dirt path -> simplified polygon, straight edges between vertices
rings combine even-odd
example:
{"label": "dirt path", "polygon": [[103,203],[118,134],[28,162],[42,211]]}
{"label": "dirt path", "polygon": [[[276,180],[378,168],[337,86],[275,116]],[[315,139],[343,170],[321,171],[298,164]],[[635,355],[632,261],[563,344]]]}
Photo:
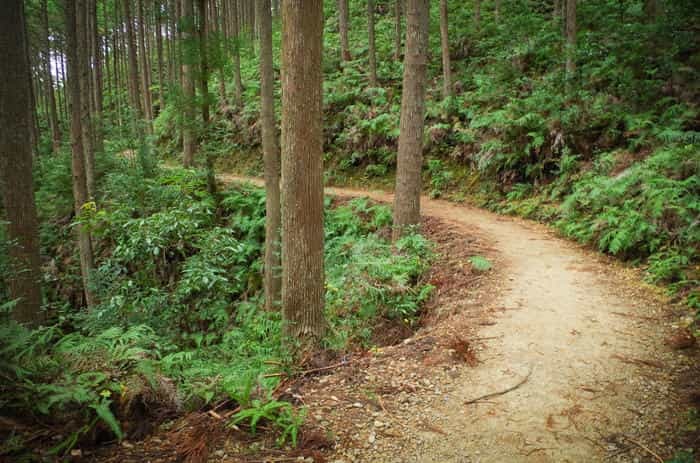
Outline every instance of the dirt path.
{"label": "dirt path", "polygon": [[[374,438],[353,459],[357,461],[408,462],[572,462],[609,461],[659,461],[654,453],[669,454],[661,432],[647,433],[655,417],[662,416],[671,401],[669,379],[660,363],[669,361],[670,352],[661,344],[663,311],[651,304],[654,297],[620,266],[553,235],[546,227],[443,201],[422,199],[423,214],[447,221],[460,234],[477,228],[497,251],[496,263],[504,277],[490,305],[501,310],[495,324],[479,329],[480,337],[492,338],[485,357],[476,368],[464,367],[463,379],[441,394],[418,399],[423,402],[395,411],[395,419],[420,412],[429,427],[410,425],[397,437]],[[366,196],[389,203],[393,197],[387,193],[328,188],[327,193],[349,196]],[[466,406],[464,402],[491,392],[501,391],[521,382],[527,376],[527,381],[511,392]],[[346,461],[347,455],[339,454],[338,462]],[[224,182],[239,178],[223,175]],[[640,457],[633,460],[630,451]]]}

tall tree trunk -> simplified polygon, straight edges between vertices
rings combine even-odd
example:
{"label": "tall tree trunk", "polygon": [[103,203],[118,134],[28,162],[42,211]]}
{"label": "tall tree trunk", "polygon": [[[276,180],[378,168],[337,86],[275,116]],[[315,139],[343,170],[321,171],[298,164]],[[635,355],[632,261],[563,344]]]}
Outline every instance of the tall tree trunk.
{"label": "tall tree trunk", "polygon": [[155,35],[156,33],[157,62],[159,97],[159,111],[163,111],[165,107],[165,88],[164,67],[163,44],[163,39],[162,35],[163,31],[162,10],[162,6],[159,0],[154,3],[155,12],[156,26]]}
{"label": "tall tree trunk", "polygon": [[42,41],[44,65],[44,79],[45,91],[48,101],[48,116],[51,133],[53,151],[57,152],[60,147],[61,142],[61,138],[53,81],[51,66],[51,50],[49,38],[50,35],[47,8],[47,0],[42,0],[40,5],[41,11],[42,35]]}
{"label": "tall tree trunk", "polygon": [[341,47],[341,56],[343,61],[349,61],[352,59],[349,46],[348,32],[349,28],[349,21],[348,0],[338,0],[339,26],[339,31]]}
{"label": "tall tree trunk", "polygon": [[195,93],[194,68],[192,49],[194,45],[194,9],[193,0],[182,0],[182,34],[184,43],[182,72],[183,82],[183,92],[185,101],[184,108],[185,116],[183,126],[183,166],[188,167],[193,167],[196,148],[196,140],[194,115]]}
{"label": "tall tree trunk", "polygon": [[82,142],[84,153],[86,182],[88,196],[91,201],[96,198],[96,186],[92,120],[90,100],[91,101],[89,50],[88,44],[90,32],[88,26],[88,5],[86,0],[77,0],[76,10],[77,62],[78,77],[80,92],[80,107],[82,138]]}
{"label": "tall tree trunk", "polygon": [[201,112],[202,110],[202,119],[205,125],[208,124],[210,116],[209,111],[209,93],[208,89],[209,71],[208,55],[207,32],[207,4],[206,0],[197,0],[199,13],[199,25],[198,29],[200,66],[199,80],[199,84],[202,101]]}
{"label": "tall tree trunk", "polygon": [[94,112],[93,119],[94,123],[93,130],[94,128],[95,151],[99,153],[104,152],[104,146],[102,124],[103,102],[103,84],[102,61],[102,41],[98,29],[97,0],[90,0],[89,4],[90,8],[89,13],[91,17],[91,29],[90,34],[92,38],[94,65],[94,78],[92,84],[94,99]]}
{"label": "tall tree trunk", "polygon": [[260,58],[262,142],[265,171],[266,211],[265,242],[264,272],[265,306],[266,310],[273,310],[278,307],[281,291],[281,277],[279,273],[280,261],[280,228],[281,222],[280,199],[280,153],[277,141],[277,132],[274,109],[274,83],[271,6],[270,0],[257,0],[257,14],[260,24]]}
{"label": "tall tree trunk", "polygon": [[285,334],[309,344],[319,341],[325,332],[324,307],[325,296],[324,289],[323,177],[322,86],[323,0],[284,0],[282,4],[283,21],[282,58],[282,233],[282,301]]}
{"label": "tall tree trunk", "polygon": [[374,0],[367,0],[368,26],[368,43],[369,65],[369,83],[370,87],[377,87],[378,83],[377,78],[376,53],[375,34],[375,5]]}
{"label": "tall tree trunk", "polygon": [[450,51],[448,27],[448,9],[447,0],[440,0],[440,21],[441,43],[442,53],[443,75],[443,97],[448,98],[452,96],[453,92],[451,76],[451,70]]}
{"label": "tall tree trunk", "polygon": [[124,7],[124,18],[126,25],[126,45],[128,57],[128,69],[129,91],[132,109],[136,112],[137,118],[143,118],[144,114],[141,102],[138,65],[137,57],[136,42],[133,17],[131,11],[131,0],[122,0]]}
{"label": "tall tree trunk", "polygon": [[395,197],[394,203],[393,240],[399,239],[407,227],[420,225],[420,201],[422,156],[425,110],[426,76],[428,44],[429,0],[407,0],[406,47],[404,61],[403,88],[401,108],[399,145],[398,149]]}
{"label": "tall tree trunk", "polygon": [[476,29],[479,30],[481,25],[481,0],[474,0],[474,24]]}
{"label": "tall tree trunk", "polygon": [[402,13],[402,2],[405,0],[395,0],[394,9],[395,16],[394,18],[395,36],[394,55],[394,59],[398,61],[401,56],[402,41],[401,37],[402,35],[401,31]]}
{"label": "tall tree trunk", "polygon": [[11,315],[17,322],[31,326],[39,325],[43,321],[41,287],[40,251],[37,212],[34,197],[32,170],[32,151],[29,142],[31,121],[27,109],[31,103],[26,78],[28,72],[25,49],[26,41],[17,39],[26,35],[23,4],[22,0],[7,0],[4,13],[0,17],[0,52],[3,57],[3,77],[0,89],[0,188],[7,225],[7,237],[12,244],[9,250],[9,256],[12,267],[8,280],[9,300],[18,300]]}
{"label": "tall tree trunk", "polygon": [[562,14],[562,0],[554,0],[553,7],[553,19],[558,22],[561,18]]}
{"label": "tall tree trunk", "polygon": [[25,82],[29,89],[30,103],[26,109],[29,113],[30,129],[29,143],[32,151],[32,156],[36,157],[38,150],[39,131],[37,113],[36,91],[34,87],[37,80],[33,74],[33,68],[30,55],[30,45],[24,10],[24,3],[21,7],[23,11],[20,15],[20,19],[24,21],[20,28],[25,32],[19,39],[23,41],[20,47],[24,52],[27,72],[25,76]]}
{"label": "tall tree trunk", "polygon": [[501,9],[501,0],[495,0],[494,5],[494,15],[496,23],[500,23]]}
{"label": "tall tree trunk", "polygon": [[239,11],[236,0],[231,1],[231,34],[234,40],[233,53],[234,82],[235,86],[235,105],[240,110],[243,104],[242,99],[242,94],[243,90],[241,74],[240,55],[240,49],[241,37],[239,21]]}
{"label": "tall tree trunk", "polygon": [[575,61],[576,45],[576,36],[577,32],[576,25],[576,0],[566,0],[566,75],[568,80],[574,76],[576,69]]}
{"label": "tall tree trunk", "polygon": [[147,51],[145,42],[146,38],[145,16],[144,11],[143,0],[137,0],[138,16],[138,42],[141,73],[140,72],[141,81],[142,103],[144,110],[144,116],[147,121],[146,128],[150,134],[152,131],[152,121],[153,119],[152,104],[149,79],[149,56]]}
{"label": "tall tree trunk", "polygon": [[[87,187],[83,141],[82,118],[82,110],[83,104],[81,100],[80,69],[79,65],[77,17],[79,5],[76,0],[65,0],[66,37],[66,53],[68,62],[67,83],[70,96],[69,100],[71,125],[72,172],[73,184],[74,208],[76,216],[80,215],[84,206],[89,200]],[[79,248],[82,280],[86,305],[91,308],[94,303],[94,298],[90,283],[90,274],[94,266],[92,247],[90,233],[85,227],[79,225],[76,229]]]}

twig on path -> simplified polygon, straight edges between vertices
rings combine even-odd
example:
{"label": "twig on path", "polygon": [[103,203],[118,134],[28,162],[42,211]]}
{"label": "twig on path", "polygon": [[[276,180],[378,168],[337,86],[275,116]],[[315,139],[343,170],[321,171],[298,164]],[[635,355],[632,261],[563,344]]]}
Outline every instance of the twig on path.
{"label": "twig on path", "polygon": [[647,360],[634,358],[629,358],[619,354],[613,354],[612,357],[625,363],[652,367],[661,369],[665,366],[660,362],[655,361],[651,360]]}
{"label": "twig on path", "polygon": [[526,376],[520,381],[516,384],[512,386],[501,391],[491,393],[483,395],[478,397],[464,402],[465,405],[473,404],[479,401],[495,397],[500,396],[513,391],[517,389],[527,382],[532,373],[533,368],[531,367]]}
{"label": "twig on path", "polygon": [[303,377],[315,373],[321,372],[329,370],[348,365],[353,362],[350,360],[345,360],[340,362],[330,365],[323,367],[306,370],[301,372],[298,376]]}
{"label": "twig on path", "polygon": [[636,445],[651,455],[655,457],[658,462],[663,463],[664,463],[664,459],[648,447],[642,443],[635,440],[627,436],[622,436],[630,442]]}
{"label": "twig on path", "polygon": [[624,317],[634,318],[649,321],[658,321],[661,319],[657,317],[652,317],[633,314],[629,313],[617,312],[611,312],[611,314]]}

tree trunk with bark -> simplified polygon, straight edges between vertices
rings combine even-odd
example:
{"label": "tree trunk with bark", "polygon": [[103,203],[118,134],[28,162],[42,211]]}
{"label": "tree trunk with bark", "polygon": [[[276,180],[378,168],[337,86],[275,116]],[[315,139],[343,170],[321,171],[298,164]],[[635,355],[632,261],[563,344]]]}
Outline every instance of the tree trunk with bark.
{"label": "tree trunk with bark", "polygon": [[350,51],[348,35],[349,25],[349,21],[348,0],[338,0],[339,26],[339,31],[341,47],[341,56],[343,61],[350,61],[352,58]]}
{"label": "tree trunk with bark", "polygon": [[231,35],[233,39],[234,46],[233,47],[233,57],[234,81],[235,87],[235,106],[240,110],[242,107],[242,94],[243,90],[241,74],[240,51],[240,43],[241,39],[239,15],[239,9],[237,5],[237,0],[231,1]]}
{"label": "tree trunk with bark", "polygon": [[426,76],[428,44],[429,0],[408,0],[407,7],[406,47],[404,61],[403,88],[401,108],[400,129],[394,206],[393,239],[398,240],[408,227],[420,225],[420,201],[422,156],[425,110]]}
{"label": "tree trunk with bark", "polygon": [[184,108],[185,116],[183,124],[183,165],[191,168],[194,164],[194,159],[196,148],[196,141],[194,115],[195,94],[194,67],[193,63],[194,53],[192,52],[194,35],[194,9],[193,0],[182,0],[182,18],[183,54],[182,73],[184,101]]}
{"label": "tree trunk with bark", "polygon": [[131,0],[122,0],[124,7],[124,20],[126,24],[126,45],[128,57],[128,72],[129,92],[132,108],[136,113],[138,119],[142,118],[144,114],[141,102],[138,65],[136,43],[133,18],[131,11]]}
{"label": "tree trunk with bark", "polygon": [[258,9],[257,14],[260,26],[260,67],[262,142],[265,176],[266,204],[264,273],[265,305],[266,310],[274,310],[278,308],[281,292],[280,257],[280,230],[281,222],[280,199],[280,152],[277,140],[277,132],[274,109],[274,82],[271,5],[270,0],[258,0]]}
{"label": "tree trunk with bark", "polygon": [[322,85],[323,0],[283,0],[282,6],[282,148],[282,300],[284,331],[287,336],[301,341],[302,345],[313,345],[321,339],[325,331],[324,306],[325,301],[324,284],[323,175]]}
{"label": "tree trunk with bark", "polygon": [[89,58],[89,39],[90,31],[88,25],[88,2],[84,0],[76,0],[76,18],[77,54],[77,66],[80,94],[80,107],[82,138],[84,157],[87,192],[90,200],[96,200],[96,188],[94,147],[91,105],[91,78]]}
{"label": "tree trunk with bark", "polygon": [[448,9],[447,0],[440,0],[440,21],[441,43],[442,53],[443,75],[443,98],[450,98],[453,94],[451,72],[450,49],[448,27]]}
{"label": "tree trunk with bark", "polygon": [[[72,176],[73,182],[74,209],[76,216],[80,215],[89,200],[87,185],[84,155],[82,121],[80,75],[78,45],[78,33],[76,20],[78,4],[75,0],[65,0],[66,31],[67,83],[69,95],[69,106],[71,125]],[[79,248],[82,280],[86,305],[90,308],[95,303],[90,283],[90,274],[94,266],[92,247],[90,233],[82,226],[77,226],[76,230]]]}
{"label": "tree trunk with bark", "polygon": [[147,122],[146,129],[150,134],[152,131],[152,126],[153,114],[149,75],[150,62],[145,43],[146,38],[145,17],[143,0],[137,0],[138,14],[138,43],[140,62],[141,74],[140,72],[141,82],[142,106],[144,109],[144,116]]}
{"label": "tree trunk with bark", "polygon": [[59,123],[51,69],[51,50],[49,38],[50,34],[49,27],[47,7],[47,0],[41,0],[41,12],[42,34],[43,60],[44,72],[45,76],[44,81],[45,88],[44,89],[48,102],[48,116],[51,133],[52,145],[53,151],[57,152],[60,147],[61,141],[61,135]]}
{"label": "tree trunk with bark", "polygon": [[[24,40],[18,42],[18,37],[25,37],[22,0],[7,0],[5,11],[0,17],[0,50],[2,54],[4,67],[2,84],[0,88],[0,180],[0,190],[5,214],[7,237],[12,244],[9,249],[9,259],[12,270],[7,280],[10,300],[18,300],[12,312],[12,318],[18,322],[30,326],[37,326],[43,321],[41,287],[40,251],[38,223],[34,194],[32,171],[32,151],[29,143],[31,122],[27,109],[31,103],[26,77],[28,73]],[[45,2],[42,9],[45,13]]]}
{"label": "tree trunk with bark", "polygon": [[575,61],[576,45],[576,37],[577,31],[576,26],[576,0],[566,0],[566,75],[568,80],[574,76],[576,69]]}
{"label": "tree trunk with bark", "polygon": [[395,34],[394,55],[394,59],[398,61],[401,56],[402,41],[401,36],[402,25],[401,27],[402,17],[402,2],[405,0],[395,0],[394,9],[394,15],[395,13],[394,22]]}
{"label": "tree trunk with bark", "polygon": [[368,43],[369,65],[369,87],[377,87],[378,83],[377,78],[376,53],[375,34],[375,5],[374,0],[367,0],[368,26]]}

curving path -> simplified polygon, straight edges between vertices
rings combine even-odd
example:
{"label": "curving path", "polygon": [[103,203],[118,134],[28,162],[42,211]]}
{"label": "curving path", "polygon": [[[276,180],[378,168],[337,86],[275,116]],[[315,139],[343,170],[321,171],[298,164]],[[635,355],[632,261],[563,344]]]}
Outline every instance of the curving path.
{"label": "curving path", "polygon": [[[644,461],[659,461],[653,454],[660,452],[657,442],[644,443],[634,436],[633,424],[650,420],[647,407],[665,399],[656,395],[668,390],[668,380],[653,359],[668,354],[660,349],[659,313],[654,313],[651,291],[639,287],[623,267],[556,237],[544,226],[487,212],[476,208],[422,198],[423,214],[449,221],[456,229],[479,228],[499,252],[498,263],[505,276],[493,303],[495,307],[503,308],[494,325],[480,328],[479,336],[500,338],[489,342],[488,358],[464,376],[468,379],[442,400],[432,401],[428,420],[441,428],[444,434],[415,429],[415,439],[403,440],[391,456],[357,461],[426,462],[563,462],[634,461],[615,450],[634,447]],[[348,196],[366,196],[379,201],[389,202],[394,197],[389,193],[327,188],[327,193]],[[475,404],[465,405],[464,401],[518,384],[529,373],[528,379],[517,390]],[[252,180],[222,174],[221,181]],[[633,440],[623,445],[614,435]]]}

